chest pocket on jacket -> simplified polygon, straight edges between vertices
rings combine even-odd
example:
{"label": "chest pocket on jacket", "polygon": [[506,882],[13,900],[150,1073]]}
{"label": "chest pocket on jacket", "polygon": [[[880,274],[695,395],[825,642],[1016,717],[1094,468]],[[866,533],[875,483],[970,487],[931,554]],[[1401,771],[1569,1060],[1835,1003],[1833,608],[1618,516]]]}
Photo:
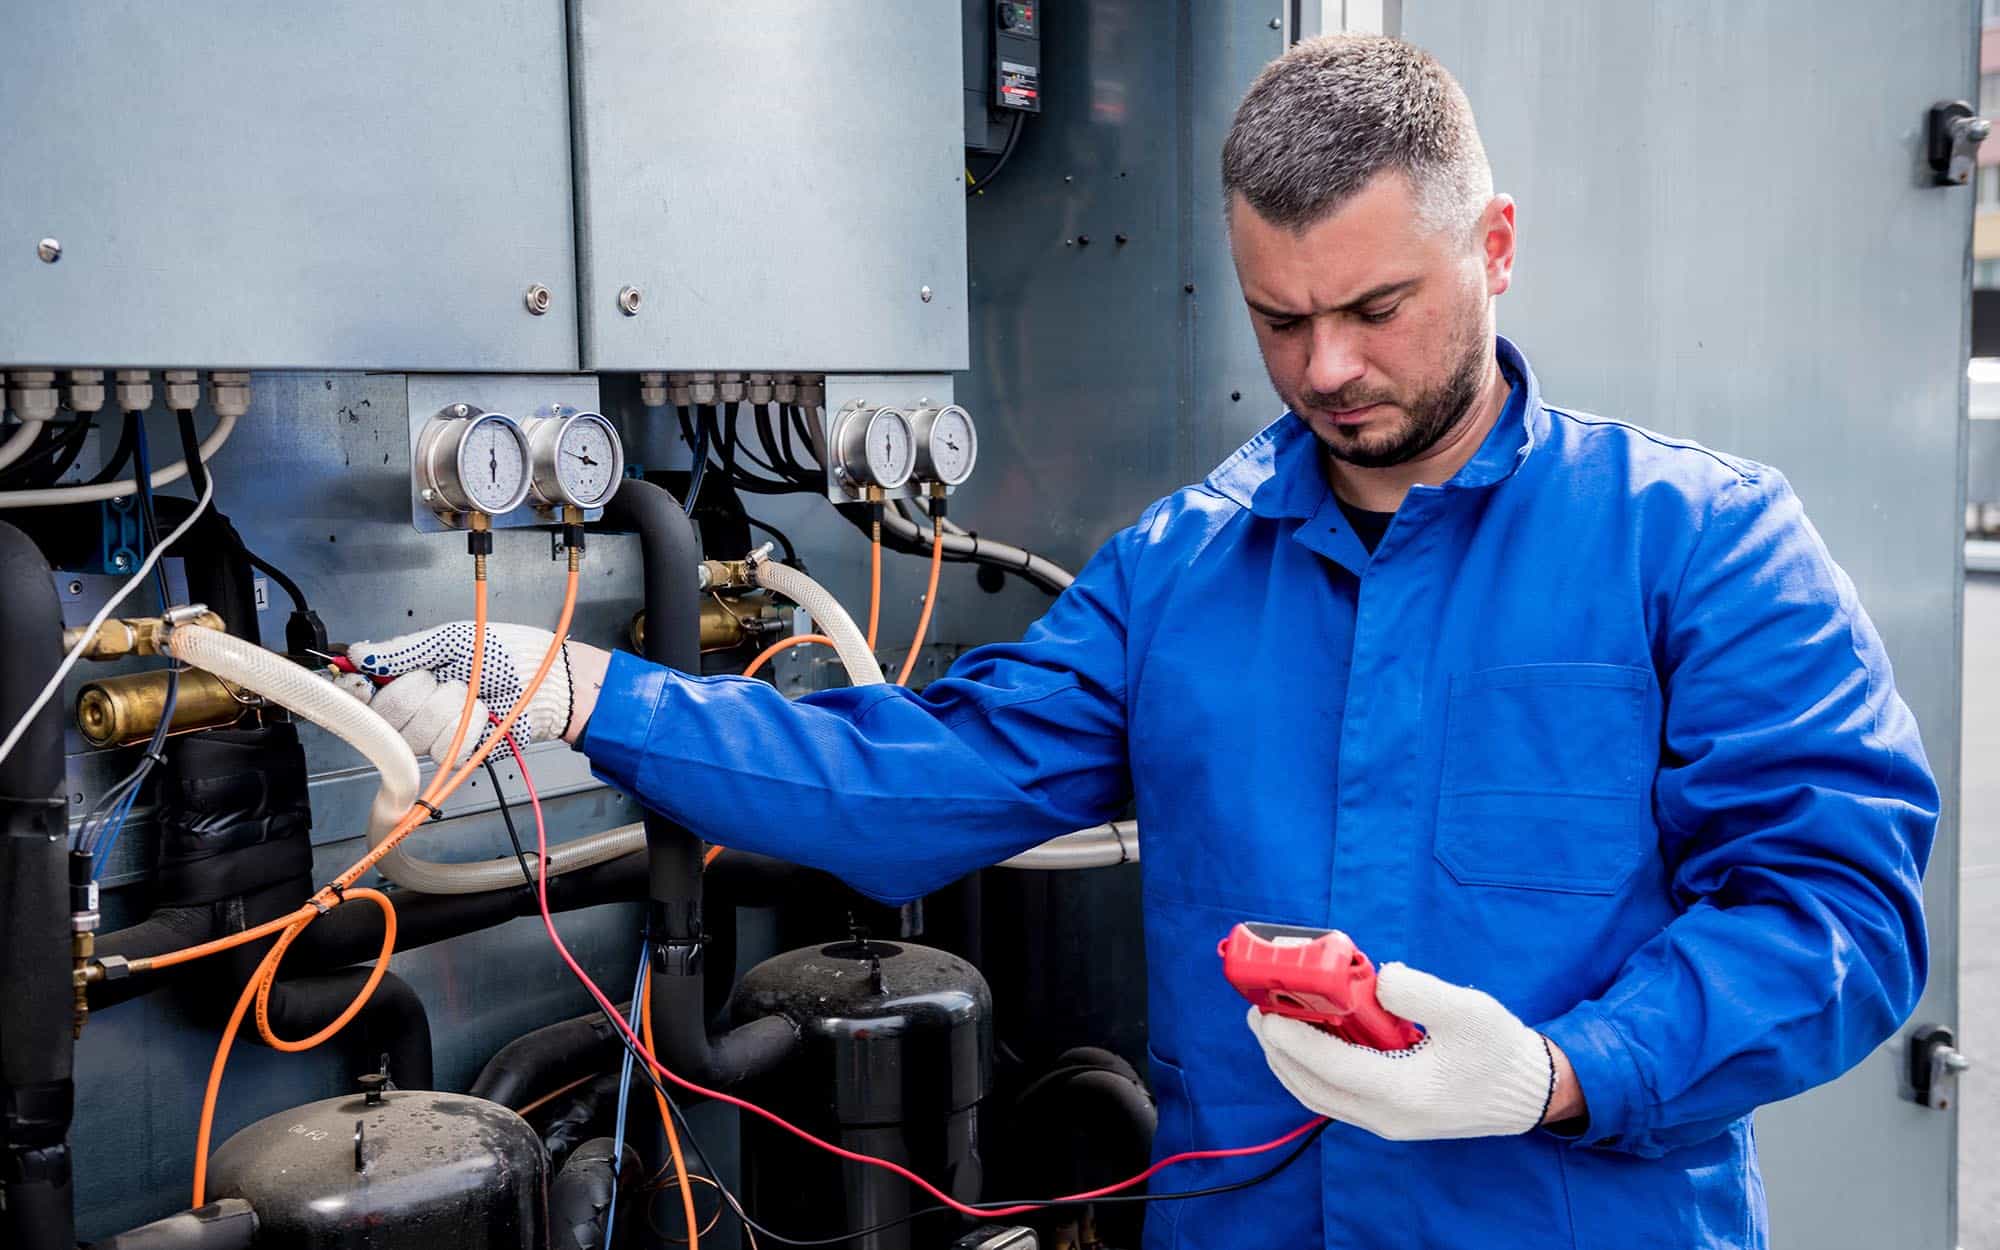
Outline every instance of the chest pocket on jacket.
{"label": "chest pocket on jacket", "polygon": [[1489,669],[1453,676],[1449,696],[1435,848],[1436,857],[1460,884],[1525,888],[1588,894],[1612,894],[1656,847],[1657,836],[1650,819],[1650,788],[1657,761],[1656,735],[1648,730],[1652,673],[1646,668],[1586,663],[1547,663]]}

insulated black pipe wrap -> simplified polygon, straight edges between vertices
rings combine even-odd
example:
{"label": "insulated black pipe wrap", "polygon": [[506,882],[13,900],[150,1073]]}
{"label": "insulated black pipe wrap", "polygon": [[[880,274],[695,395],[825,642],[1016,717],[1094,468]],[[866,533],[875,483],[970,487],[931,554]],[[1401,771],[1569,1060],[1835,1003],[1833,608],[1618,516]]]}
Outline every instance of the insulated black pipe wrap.
{"label": "insulated black pipe wrap", "polygon": [[[66,707],[60,696],[47,703],[0,767],[0,999],[6,1006],[0,1013],[0,1245],[27,1250],[74,1247],[67,1135],[73,1112],[70,948],[62,722]],[[0,693],[0,734],[20,719],[62,659],[60,607],[50,567],[32,540],[11,525],[0,523]]]}

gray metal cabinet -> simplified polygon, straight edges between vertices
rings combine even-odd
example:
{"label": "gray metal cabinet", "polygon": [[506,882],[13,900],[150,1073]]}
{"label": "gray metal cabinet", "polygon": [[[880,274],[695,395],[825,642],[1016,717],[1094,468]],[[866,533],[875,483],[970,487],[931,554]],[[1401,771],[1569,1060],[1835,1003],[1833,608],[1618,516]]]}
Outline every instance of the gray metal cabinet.
{"label": "gray metal cabinet", "polygon": [[678,369],[942,372],[967,364],[965,236],[959,6],[930,0],[715,3],[711,0],[577,0],[571,7],[584,369]]}
{"label": "gray metal cabinet", "polygon": [[[577,347],[564,6],[561,0],[357,0],[337,5],[261,5],[244,0],[108,1],[84,5],[0,4],[0,364],[574,371]],[[525,296],[534,285],[548,289],[548,312],[532,314]],[[54,264],[39,255],[44,237],[61,245]]]}

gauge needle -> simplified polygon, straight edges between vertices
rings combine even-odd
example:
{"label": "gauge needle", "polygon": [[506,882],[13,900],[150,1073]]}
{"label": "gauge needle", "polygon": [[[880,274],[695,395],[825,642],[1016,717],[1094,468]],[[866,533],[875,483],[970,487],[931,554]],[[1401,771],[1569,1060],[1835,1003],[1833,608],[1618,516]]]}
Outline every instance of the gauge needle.
{"label": "gauge needle", "polygon": [[497,484],[497,472],[498,468],[497,453],[497,448],[492,448],[489,453],[490,459],[490,471],[493,484]]}
{"label": "gauge needle", "polygon": [[582,461],[585,465],[595,467],[598,463],[585,453],[569,452],[563,453],[569,455]]}

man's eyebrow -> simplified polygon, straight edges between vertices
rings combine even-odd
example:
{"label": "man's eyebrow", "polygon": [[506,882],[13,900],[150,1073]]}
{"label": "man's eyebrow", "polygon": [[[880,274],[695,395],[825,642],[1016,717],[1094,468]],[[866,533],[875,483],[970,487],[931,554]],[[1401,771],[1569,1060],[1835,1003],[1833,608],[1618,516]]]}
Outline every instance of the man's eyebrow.
{"label": "man's eyebrow", "polygon": [[1419,279],[1414,277],[1379,285],[1366,291],[1344,304],[1315,312],[1301,312],[1272,308],[1246,296],[1246,303],[1254,312],[1274,320],[1297,320],[1321,312],[1349,312],[1358,311],[1385,298],[1401,294],[1418,283]]}

